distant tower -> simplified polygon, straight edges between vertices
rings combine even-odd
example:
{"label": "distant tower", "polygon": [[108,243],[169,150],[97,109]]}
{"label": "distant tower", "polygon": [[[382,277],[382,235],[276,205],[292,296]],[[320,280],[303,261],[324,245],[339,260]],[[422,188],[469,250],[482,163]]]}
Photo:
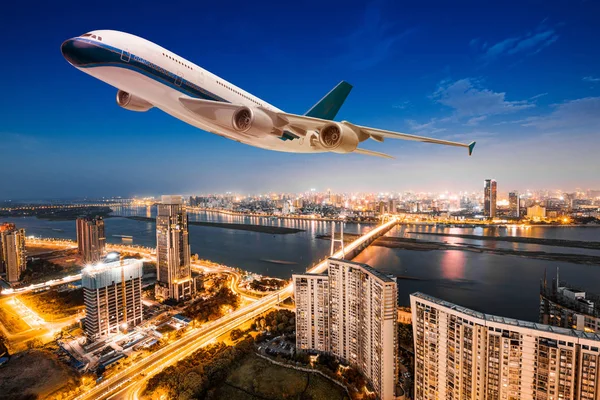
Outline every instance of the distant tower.
{"label": "distant tower", "polygon": [[0,271],[6,273],[6,280],[10,283],[15,283],[19,281],[22,273],[26,268],[25,229],[16,229],[14,224],[7,223],[7,224],[0,225]]}
{"label": "distant tower", "polygon": [[484,186],[484,215],[489,218],[494,218],[496,215],[497,187],[497,184],[495,180],[491,179],[486,179]]}
{"label": "distant tower", "polygon": [[76,231],[79,255],[82,255],[84,263],[89,264],[101,261],[105,253],[105,231],[104,220],[100,217],[93,218],[85,217],[79,217],[76,222]]}
{"label": "distant tower", "polygon": [[156,296],[163,299],[173,299],[179,301],[189,298],[193,293],[193,283],[190,264],[191,253],[188,235],[188,219],[185,206],[181,196],[162,196],[161,202],[157,206],[156,228],[157,242],[157,283],[155,288]]}
{"label": "distant tower", "polygon": [[517,191],[513,191],[509,193],[509,202],[510,216],[514,218],[520,218],[520,205],[519,194]]}

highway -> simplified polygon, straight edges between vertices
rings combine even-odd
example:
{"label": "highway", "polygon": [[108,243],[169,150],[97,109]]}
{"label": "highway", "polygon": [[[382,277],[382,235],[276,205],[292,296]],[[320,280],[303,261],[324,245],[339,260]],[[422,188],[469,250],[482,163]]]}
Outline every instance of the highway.
{"label": "highway", "polygon": [[[166,346],[140,361],[115,374],[88,391],[75,398],[78,400],[117,398],[116,394],[136,393],[139,388],[139,381],[145,378],[190,355],[204,345],[233,329],[267,311],[292,295],[293,285],[291,283],[281,290],[265,296],[222,317],[199,328],[195,328],[180,339]],[[388,222],[375,228],[346,246],[344,255],[350,252],[369,241],[385,233],[398,223],[395,218]],[[323,273],[327,268],[327,259],[310,268],[307,272],[312,273]],[[334,259],[343,257],[342,249],[333,254]],[[118,398],[123,398],[122,394]]]}

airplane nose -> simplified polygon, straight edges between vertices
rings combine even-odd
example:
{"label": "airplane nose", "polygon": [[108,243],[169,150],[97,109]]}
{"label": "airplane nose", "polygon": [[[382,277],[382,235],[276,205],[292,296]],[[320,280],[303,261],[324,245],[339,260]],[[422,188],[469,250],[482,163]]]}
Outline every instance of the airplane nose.
{"label": "airplane nose", "polygon": [[62,43],[61,48],[61,52],[63,56],[68,62],[74,66],[79,67],[99,62],[101,61],[102,53],[102,49],[92,42],[86,41],[76,38],[71,38]]}

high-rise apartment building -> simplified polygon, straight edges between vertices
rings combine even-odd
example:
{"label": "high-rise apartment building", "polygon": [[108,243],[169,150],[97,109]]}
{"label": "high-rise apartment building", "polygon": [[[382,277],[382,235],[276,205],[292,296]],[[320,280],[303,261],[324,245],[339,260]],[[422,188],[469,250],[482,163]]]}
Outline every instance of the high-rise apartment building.
{"label": "high-rise apartment building", "polygon": [[411,304],[415,354],[415,400],[448,399],[498,400],[503,399],[538,400],[579,399],[600,400],[599,384],[600,335],[485,314],[420,293],[410,295]]}
{"label": "high-rise apartment building", "polygon": [[76,222],[76,231],[78,247],[78,252],[82,256],[84,263],[88,264],[100,262],[105,254],[105,241],[106,243],[104,220],[100,217],[93,218],[85,217],[79,217]]}
{"label": "high-rise apartment building", "polygon": [[89,341],[104,339],[113,334],[130,329],[143,321],[142,298],[142,260],[126,259],[92,265],[82,269],[82,282],[86,312],[84,327],[85,334]]}
{"label": "high-rise apartment building", "polygon": [[296,340],[298,349],[310,349],[325,352],[330,351],[329,340],[329,320],[330,316],[329,301],[329,278],[327,274],[302,274],[293,276],[295,301],[296,305]]}
{"label": "high-rise apartment building", "polygon": [[293,276],[295,298],[297,310],[296,326],[297,348],[301,350],[316,350],[330,353],[346,361],[360,369],[369,379],[380,398],[385,400],[394,398],[396,375],[397,339],[396,335],[397,301],[397,286],[395,280],[364,264],[329,258],[328,275],[306,274]]}
{"label": "high-rise apartment building", "polygon": [[156,228],[157,242],[157,283],[155,289],[157,298],[172,299],[178,301],[191,297],[194,290],[190,264],[191,253],[188,234],[188,219],[185,206],[181,196],[162,196],[161,201],[157,206]]}
{"label": "high-rise apartment building", "polygon": [[497,184],[495,180],[491,179],[486,179],[484,185],[484,215],[489,218],[494,218],[496,215],[497,193]]}
{"label": "high-rise apartment building", "polygon": [[600,296],[594,294],[590,294],[559,282],[558,269],[557,276],[548,286],[545,275],[540,288],[540,322],[550,325],[592,332],[600,333]]}
{"label": "high-rise apartment building", "polygon": [[520,201],[519,194],[517,191],[513,191],[509,193],[509,216],[513,218],[520,218]]}
{"label": "high-rise apartment building", "polygon": [[0,225],[0,271],[5,274],[6,280],[10,283],[15,283],[19,281],[22,273],[26,268],[25,230],[16,228],[14,224],[8,223]]}

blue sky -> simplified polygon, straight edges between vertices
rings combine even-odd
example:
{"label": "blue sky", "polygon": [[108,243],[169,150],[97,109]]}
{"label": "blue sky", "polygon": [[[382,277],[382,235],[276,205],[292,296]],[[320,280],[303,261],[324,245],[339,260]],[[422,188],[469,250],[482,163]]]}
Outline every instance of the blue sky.
{"label": "blue sky", "polygon": [[[384,2],[233,2],[64,2],[59,5],[12,3],[4,6],[0,26],[4,44],[0,78],[0,151],[4,173],[0,189],[0,199],[17,198],[221,192],[300,191],[313,187],[347,191],[372,190],[478,190],[484,178],[497,178],[500,191],[533,188],[600,188],[600,144],[600,31],[598,2],[590,1],[472,2]],[[65,39],[96,29],[116,29],[139,35],[161,45],[287,111],[301,114],[343,79],[355,85],[337,120],[464,142],[478,141],[472,158],[461,149],[401,141],[367,142],[362,146],[396,156],[395,161],[358,155],[301,155],[271,152],[243,145],[200,131],[157,110],[139,114],[119,108],[115,102],[115,89],[71,67],[62,57],[59,46]]]}

